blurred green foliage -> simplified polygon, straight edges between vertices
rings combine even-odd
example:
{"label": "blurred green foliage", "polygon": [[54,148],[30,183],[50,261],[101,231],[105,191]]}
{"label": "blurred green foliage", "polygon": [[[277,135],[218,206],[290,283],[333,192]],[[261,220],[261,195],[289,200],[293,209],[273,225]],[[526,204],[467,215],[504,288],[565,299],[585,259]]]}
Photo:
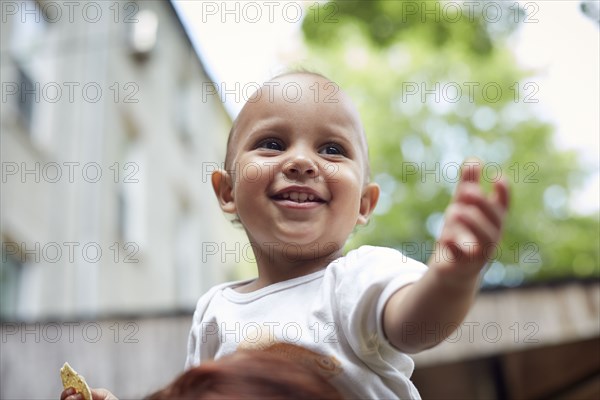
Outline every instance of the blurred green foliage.
{"label": "blurred green foliage", "polygon": [[483,181],[488,189],[501,171],[511,185],[511,207],[502,243],[489,251],[496,257],[484,277],[484,286],[512,286],[531,281],[599,277],[599,215],[585,216],[574,214],[569,205],[570,194],[580,186],[587,174],[579,164],[575,153],[556,148],[552,141],[553,127],[535,118],[532,108],[542,88],[526,79],[533,72],[520,69],[509,49],[510,36],[528,16],[512,2],[494,2],[494,9],[458,9],[458,2],[416,1],[333,1],[310,7],[303,28],[313,69],[331,78],[353,97],[361,113],[369,141],[373,179],[382,186],[382,195],[374,217],[368,227],[357,231],[348,244],[349,249],[366,243],[398,248],[411,257],[426,261],[431,253],[457,178],[458,167],[467,157],[476,156],[485,162]]}

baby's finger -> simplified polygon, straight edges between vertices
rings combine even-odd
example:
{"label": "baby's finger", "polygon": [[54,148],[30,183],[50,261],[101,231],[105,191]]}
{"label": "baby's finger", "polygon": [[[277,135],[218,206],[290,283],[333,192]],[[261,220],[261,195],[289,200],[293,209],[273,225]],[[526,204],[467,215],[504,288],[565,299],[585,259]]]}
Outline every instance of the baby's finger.
{"label": "baby's finger", "polygon": [[457,185],[454,196],[455,199],[459,198],[464,188],[468,186],[473,183],[477,184],[480,180],[481,172],[481,162],[477,159],[469,159],[462,164],[461,171],[460,179]]}
{"label": "baby's finger", "polygon": [[481,246],[486,247],[495,244],[498,239],[501,225],[497,222],[489,219],[485,212],[480,207],[469,205],[471,206],[464,206],[462,210],[457,215],[457,219],[476,239],[476,240]]}
{"label": "baby's finger", "polygon": [[67,397],[75,393],[76,392],[74,388],[67,388],[63,390],[60,397],[60,400],[66,400]]}
{"label": "baby's finger", "polygon": [[497,227],[501,228],[505,211],[505,208],[494,201],[485,194],[478,185],[470,184],[464,184],[461,189],[460,193],[455,200],[465,206],[472,206],[478,208],[483,214],[485,219],[489,221]]}
{"label": "baby's finger", "polygon": [[64,390],[61,394],[61,400],[83,400],[83,395],[80,393],[76,393],[76,390],[73,388],[69,388]]}
{"label": "baby's finger", "polygon": [[446,223],[440,239],[439,239],[443,246],[447,247],[451,250],[455,257],[462,258],[462,256],[467,254],[467,250],[472,248],[473,244],[477,242],[477,238],[464,222],[462,222],[463,217],[460,214],[465,214],[464,206],[455,204],[448,207],[446,215]]}
{"label": "baby's finger", "polygon": [[492,202],[501,206],[504,211],[508,210],[510,199],[509,189],[507,181],[503,177],[501,179],[494,183],[494,192],[491,198]]}
{"label": "baby's finger", "polygon": [[461,168],[461,182],[474,182],[476,183],[480,181],[482,165],[482,163],[479,159],[475,158],[470,158],[464,162]]}

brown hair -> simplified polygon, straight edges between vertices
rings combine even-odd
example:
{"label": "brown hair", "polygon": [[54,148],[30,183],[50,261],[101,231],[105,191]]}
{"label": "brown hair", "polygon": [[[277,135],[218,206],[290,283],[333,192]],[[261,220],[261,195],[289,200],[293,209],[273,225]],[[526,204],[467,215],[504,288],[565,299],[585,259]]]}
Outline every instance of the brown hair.
{"label": "brown hair", "polygon": [[230,399],[290,399],[294,400],[323,399],[343,399],[340,393],[323,377],[316,371],[278,355],[259,350],[240,350],[235,353],[215,361],[211,361],[186,371],[165,388],[149,396],[146,400],[183,399],[221,400]]}

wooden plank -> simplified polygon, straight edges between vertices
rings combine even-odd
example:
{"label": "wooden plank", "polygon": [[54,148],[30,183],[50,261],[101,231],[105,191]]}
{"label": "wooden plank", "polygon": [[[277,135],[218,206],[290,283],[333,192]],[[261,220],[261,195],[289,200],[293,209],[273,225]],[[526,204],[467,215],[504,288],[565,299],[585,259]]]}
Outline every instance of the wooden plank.
{"label": "wooden plank", "polygon": [[549,398],[575,400],[600,399],[600,337],[572,343],[528,349],[494,356],[429,366],[415,369],[412,379],[424,399],[431,399],[545,399]]}
{"label": "wooden plank", "polygon": [[588,340],[529,350],[522,352],[517,352],[505,354],[500,357],[502,362],[505,379],[507,385],[509,398],[530,399],[547,398],[573,386],[600,372],[600,337]]}
{"label": "wooden plank", "polygon": [[600,374],[599,374],[578,384],[574,387],[556,396],[556,400],[596,400],[600,399]]}
{"label": "wooden plank", "polygon": [[442,400],[449,399],[455,399],[459,400],[468,399],[485,399],[492,400],[502,398],[498,396],[494,360],[491,358],[484,359],[474,360],[432,366],[421,369],[416,369],[411,379],[419,391],[423,399],[438,399]]}
{"label": "wooden plank", "polygon": [[[563,285],[543,287],[521,288],[481,293],[474,306],[458,329],[438,346],[414,356],[417,366],[424,366],[490,356],[504,353],[580,340],[600,336],[600,282],[583,284],[572,283]],[[441,333],[449,327],[439,327]]]}

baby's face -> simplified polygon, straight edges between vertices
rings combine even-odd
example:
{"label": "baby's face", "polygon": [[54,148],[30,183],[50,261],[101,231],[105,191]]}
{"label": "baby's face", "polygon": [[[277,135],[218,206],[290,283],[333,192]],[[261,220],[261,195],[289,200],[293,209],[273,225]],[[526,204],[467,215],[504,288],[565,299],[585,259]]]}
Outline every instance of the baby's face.
{"label": "baby's face", "polygon": [[340,250],[355,226],[366,222],[377,201],[378,187],[368,183],[368,163],[366,143],[359,117],[349,98],[334,84],[324,78],[310,74],[295,74],[279,77],[268,87],[264,87],[254,100],[246,105],[238,118],[228,151],[228,190],[218,192],[223,210],[237,214],[251,241],[259,245],[287,246],[292,258],[300,245],[305,250],[309,245],[313,255]]}

